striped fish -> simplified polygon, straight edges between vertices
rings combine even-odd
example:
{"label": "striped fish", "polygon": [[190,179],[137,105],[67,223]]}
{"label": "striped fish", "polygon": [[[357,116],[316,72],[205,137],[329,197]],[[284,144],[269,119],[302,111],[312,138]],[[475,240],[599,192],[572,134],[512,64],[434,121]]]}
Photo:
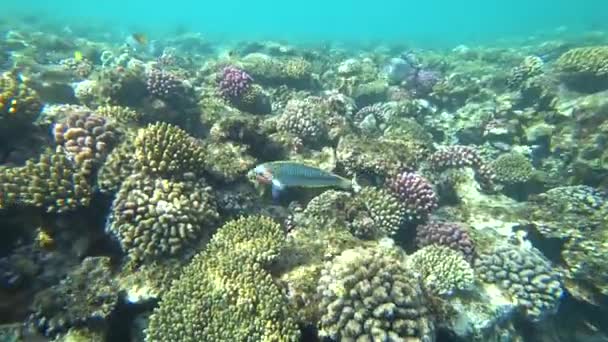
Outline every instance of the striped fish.
{"label": "striped fish", "polygon": [[275,161],[261,164],[257,166],[248,173],[248,177],[259,184],[271,186],[273,199],[278,199],[281,192],[287,188],[297,187],[304,188],[335,188],[350,191],[357,191],[359,187],[354,180],[350,180],[339,176],[327,171],[300,163],[287,161]]}

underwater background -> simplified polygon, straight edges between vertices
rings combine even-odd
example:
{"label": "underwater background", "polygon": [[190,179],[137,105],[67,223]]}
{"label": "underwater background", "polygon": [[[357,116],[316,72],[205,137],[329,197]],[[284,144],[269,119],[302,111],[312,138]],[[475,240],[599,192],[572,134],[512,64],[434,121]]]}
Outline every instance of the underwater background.
{"label": "underwater background", "polygon": [[393,342],[597,342],[608,341],[608,23],[608,2],[596,0],[566,1],[281,1],[3,1],[0,5],[0,342],[322,341]]}

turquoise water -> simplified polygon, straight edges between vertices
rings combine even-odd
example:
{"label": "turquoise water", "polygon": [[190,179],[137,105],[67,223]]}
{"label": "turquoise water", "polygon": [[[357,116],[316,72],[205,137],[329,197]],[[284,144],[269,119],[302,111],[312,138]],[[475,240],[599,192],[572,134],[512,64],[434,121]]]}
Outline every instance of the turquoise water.
{"label": "turquoise water", "polygon": [[480,0],[446,1],[437,0],[423,1],[394,0],[372,1],[269,1],[142,1],[74,1],[66,0],[56,1],[38,0],[24,1],[4,0],[0,16],[20,14],[62,22],[69,26],[77,26],[81,23],[99,23],[104,29],[129,32],[142,31],[152,36],[172,33],[178,30],[190,30],[199,31],[211,37],[246,39],[258,38],[283,39],[294,41],[333,39],[356,41],[382,40],[431,45],[440,44],[453,44],[495,41],[501,39],[528,37],[532,35],[570,32],[605,28],[608,2],[600,0],[572,1],[567,0],[553,1],[484,1]]}

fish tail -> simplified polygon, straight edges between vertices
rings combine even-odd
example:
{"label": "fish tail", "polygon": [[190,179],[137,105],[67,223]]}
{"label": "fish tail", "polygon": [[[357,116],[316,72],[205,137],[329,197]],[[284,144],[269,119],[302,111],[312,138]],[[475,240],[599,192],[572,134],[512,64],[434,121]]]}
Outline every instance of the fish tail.
{"label": "fish tail", "polygon": [[345,178],[341,178],[341,180],[339,186],[342,189],[348,191],[352,191],[356,193],[360,191],[361,190],[361,186],[357,183],[356,178],[356,176],[351,180]]}
{"label": "fish tail", "polygon": [[356,193],[360,192],[362,187],[358,184],[356,174],[355,174],[350,182],[351,183],[351,187],[352,191]]}

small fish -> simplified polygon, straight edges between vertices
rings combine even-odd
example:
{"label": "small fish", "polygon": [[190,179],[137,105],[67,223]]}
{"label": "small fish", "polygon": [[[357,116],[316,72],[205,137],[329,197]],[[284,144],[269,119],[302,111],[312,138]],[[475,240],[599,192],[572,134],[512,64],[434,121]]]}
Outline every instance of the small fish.
{"label": "small fish", "polygon": [[288,188],[296,187],[303,188],[336,188],[344,190],[357,192],[360,188],[355,179],[351,180],[342,177],[315,167],[296,162],[286,161],[276,161],[261,164],[257,166],[248,173],[248,178],[260,185],[271,185],[272,194],[273,200],[278,200],[282,191]]}
{"label": "small fish", "polygon": [[125,42],[128,46],[137,51],[141,50],[147,46],[148,44],[148,39],[146,35],[139,33],[134,33],[127,36]]}
{"label": "small fish", "polygon": [[77,61],[82,61],[83,59],[83,55],[81,51],[75,51],[74,54],[74,60]]}

